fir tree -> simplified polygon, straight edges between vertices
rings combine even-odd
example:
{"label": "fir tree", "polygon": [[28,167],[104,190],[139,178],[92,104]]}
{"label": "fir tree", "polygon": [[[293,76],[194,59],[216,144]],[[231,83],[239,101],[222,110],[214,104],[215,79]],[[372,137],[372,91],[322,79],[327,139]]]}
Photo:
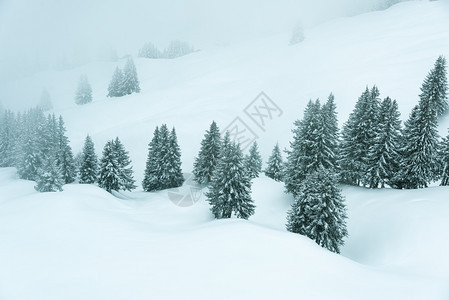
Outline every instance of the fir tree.
{"label": "fir tree", "polygon": [[167,48],[165,49],[163,53],[163,57],[171,59],[186,55],[193,52],[195,50],[194,49],[189,43],[177,40],[173,40],[175,41],[171,41]]}
{"label": "fir tree", "polygon": [[92,184],[97,181],[98,167],[98,159],[95,153],[94,144],[90,136],[88,134],[85,141],[81,158],[81,161],[79,169],[79,177],[80,175],[79,183],[86,184]]}
{"label": "fir tree", "polygon": [[159,136],[158,153],[158,163],[159,165],[157,177],[159,184],[159,189],[161,190],[169,188],[169,184],[170,178],[169,170],[167,168],[168,164],[167,159],[170,156],[168,155],[169,149],[169,137],[170,133],[166,124],[162,124],[160,128]]}
{"label": "fir tree", "polygon": [[278,142],[272,151],[272,153],[269,158],[267,163],[267,167],[264,172],[266,176],[275,180],[276,181],[282,181],[282,167],[283,165],[282,158]]}
{"label": "fir tree", "polygon": [[367,162],[368,158],[368,149],[374,142],[376,135],[376,130],[378,122],[379,101],[379,91],[375,85],[371,91],[367,88],[358,100],[352,113],[350,114],[349,119],[344,125],[342,133],[342,139],[339,153],[340,157],[339,162],[341,181],[348,184],[358,185],[366,183],[363,180],[368,168]]}
{"label": "fir tree", "polygon": [[46,160],[42,167],[39,171],[36,179],[37,185],[36,183],[35,189],[40,192],[51,192],[62,191],[63,180],[53,157],[49,156]]}
{"label": "fir tree", "polygon": [[1,112],[2,116],[0,119],[0,167],[10,167],[14,166],[16,161],[15,158],[16,146],[18,143],[18,137],[17,126],[14,113],[10,111]]}
{"label": "fir tree", "polygon": [[168,146],[168,150],[166,158],[163,158],[163,166],[168,173],[168,177],[167,188],[174,188],[182,186],[183,182],[184,182],[184,178],[181,167],[181,155],[180,148],[178,144],[175,128],[173,128],[169,136]]}
{"label": "fir tree", "polygon": [[201,184],[207,184],[211,182],[212,177],[217,165],[221,148],[221,141],[220,132],[217,124],[213,121],[209,129],[204,136],[204,138],[201,143],[201,148],[197,158],[195,160],[193,170],[195,181]]}
{"label": "fir tree", "polygon": [[23,131],[21,141],[21,146],[18,150],[18,171],[20,178],[28,180],[37,180],[38,172],[41,167],[44,160],[48,154],[49,149],[45,145],[47,142],[46,125],[46,121],[41,108],[38,108],[30,111],[23,117]]}
{"label": "fir tree", "polygon": [[128,153],[125,149],[123,145],[120,141],[118,137],[113,142],[112,146],[114,155],[116,156],[116,160],[119,168],[119,189],[124,190],[130,191],[136,188],[135,184],[134,186],[135,181],[133,177],[133,172],[130,159]]}
{"label": "fir tree", "polygon": [[298,22],[295,26],[292,31],[290,40],[289,45],[291,46],[297,44],[301,42],[305,39],[304,32],[304,30],[301,22]]}
{"label": "fir tree", "polygon": [[40,100],[39,105],[39,107],[44,111],[52,110],[53,106],[50,94],[47,89],[43,89]]}
{"label": "fir tree", "polygon": [[399,142],[401,126],[400,115],[396,101],[387,97],[381,102],[379,117],[379,122],[376,131],[376,136],[373,144],[369,147],[367,163],[367,172],[364,180],[370,188],[378,188],[379,186],[383,188],[385,184],[392,185],[395,177],[399,169],[400,156],[399,153]]}
{"label": "fir tree", "polygon": [[336,109],[336,105],[334,101],[334,95],[331,93],[328,98],[327,102],[322,106],[321,110],[322,118],[323,132],[322,145],[323,167],[329,169],[334,172],[338,170],[338,157],[339,135],[338,122]]}
{"label": "fir tree", "polygon": [[108,141],[104,147],[103,151],[103,155],[100,162],[100,171],[98,181],[99,186],[109,192],[113,191],[111,190],[118,191],[120,188],[121,176],[121,172],[116,153],[114,151],[114,141]]}
{"label": "fir tree", "polygon": [[79,80],[79,81],[75,96],[75,103],[80,105],[88,103],[92,101],[92,89],[88,81],[87,75],[82,75]]}
{"label": "fir tree", "polygon": [[69,144],[69,140],[65,135],[65,131],[66,131],[62,117],[60,115],[59,119],[57,132],[58,142],[58,146],[56,158],[57,158],[57,165],[61,173],[64,183],[68,184],[74,182],[76,175],[76,169],[72,150]]}
{"label": "fir tree", "polygon": [[442,139],[440,150],[440,155],[443,166],[442,172],[442,176],[440,185],[443,186],[448,186],[449,184],[449,135]]}
{"label": "fir tree", "polygon": [[147,160],[146,165],[144,177],[142,184],[143,190],[148,192],[158,190],[160,189],[160,181],[158,177],[160,173],[160,152],[159,148],[160,144],[159,140],[160,136],[159,129],[160,128],[156,127],[151,141],[149,144],[149,151]]}
{"label": "fir tree", "polygon": [[248,175],[250,179],[251,180],[258,177],[262,169],[262,158],[259,152],[257,142],[254,142],[251,146],[249,150],[249,154],[245,158],[245,167],[248,173]]}
{"label": "fir tree", "polygon": [[138,56],[141,57],[153,59],[156,59],[161,57],[161,53],[160,52],[154,44],[150,43],[146,43],[140,50]]}
{"label": "fir tree", "polygon": [[307,176],[306,180],[301,184],[301,188],[287,216],[287,230],[296,233],[306,236],[313,240],[319,245],[333,252],[340,253],[340,248],[344,243],[343,239],[348,235],[346,225],[346,208],[344,202],[344,198],[337,186],[336,176],[322,168]]}
{"label": "fir tree", "polygon": [[136,69],[133,61],[132,58],[128,58],[123,70],[123,79],[122,84],[123,92],[125,95],[135,93],[139,93],[140,91],[140,87]]}
{"label": "fir tree", "polygon": [[445,114],[448,108],[448,103],[447,99],[448,91],[448,86],[446,70],[446,59],[442,56],[440,56],[435,63],[434,67],[429,73],[422,84],[420,97],[421,101],[425,101],[429,103],[437,112],[437,116],[441,116]]}
{"label": "fir tree", "polygon": [[287,192],[297,195],[302,181],[306,178],[306,176],[320,168],[335,169],[336,148],[334,149],[336,145],[336,133],[332,132],[331,122],[333,117],[332,108],[327,106],[321,107],[319,100],[314,101],[316,102],[309,101],[304,113],[303,120],[295,122],[296,127],[293,131],[294,135],[294,139],[291,145],[291,151],[287,151],[288,155],[284,175],[284,180]]}
{"label": "fir tree", "polygon": [[211,206],[211,210],[215,217],[219,219],[224,218],[231,218],[233,212],[239,218],[248,219],[254,212],[255,207],[251,198],[250,192],[251,184],[250,180],[244,166],[244,158],[239,145],[235,143],[230,143],[229,133],[226,132],[219,162],[210,185],[209,191],[206,195]]}
{"label": "fir tree", "polygon": [[438,179],[441,168],[441,162],[439,161],[438,150],[437,113],[437,107],[433,104],[429,98],[421,98],[418,106],[413,109],[409,119],[405,124],[405,128],[403,134],[403,144],[401,149],[402,155],[400,178],[398,181],[402,182],[402,187],[410,189],[421,188],[427,187],[429,183]]}
{"label": "fir tree", "polygon": [[124,95],[126,95],[125,94],[123,86],[124,77],[123,73],[120,68],[117,67],[115,70],[112,78],[108,88],[108,97],[120,97]]}

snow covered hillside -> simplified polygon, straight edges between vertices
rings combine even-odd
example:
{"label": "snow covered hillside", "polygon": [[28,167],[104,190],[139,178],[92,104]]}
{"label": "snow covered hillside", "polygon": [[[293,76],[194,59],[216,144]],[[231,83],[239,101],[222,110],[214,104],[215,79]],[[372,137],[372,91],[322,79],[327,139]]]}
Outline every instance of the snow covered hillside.
{"label": "snow covered hillside", "polygon": [[[332,21],[307,30],[305,42],[288,47],[289,33],[220,47],[206,47],[195,53],[172,60],[134,58],[142,92],[119,98],[106,98],[107,87],[116,66],[124,66],[125,59],[114,62],[97,62],[71,70],[40,73],[28,78],[0,83],[5,106],[21,110],[26,108],[24,99],[37,98],[44,86],[51,92],[55,113],[63,116],[74,153],[80,151],[86,135],[90,133],[99,155],[106,141],[118,136],[130,153],[138,186],[135,192],[112,195],[92,185],[66,185],[61,193],[36,193],[33,182],[18,179],[14,168],[0,168],[0,299],[231,299],[286,298],[291,299],[449,299],[449,242],[446,237],[449,229],[447,187],[402,191],[342,187],[348,206],[348,238],[340,256],[330,253],[306,238],[285,231],[286,213],[292,202],[291,196],[284,194],[283,185],[263,176],[254,180],[252,191],[257,213],[248,220],[214,220],[203,194],[194,206],[184,207],[174,205],[168,192],[144,193],[140,187],[148,151],[147,146],[157,125],[175,126],[182,153],[183,172],[191,172],[205,131],[214,119],[223,130],[238,117],[255,133],[265,162],[277,140],[282,148],[288,147],[294,121],[302,117],[302,112],[309,99],[325,99],[332,92],[335,96],[340,124],[344,123],[365,86],[378,85],[382,98],[388,96],[397,100],[404,121],[417,101],[422,81],[439,55],[449,56],[449,0],[404,2],[386,10]],[[244,111],[262,90],[276,104],[278,110],[262,129]],[[93,89],[94,102],[81,106],[74,103],[75,90],[81,74],[87,74]],[[440,135],[446,135],[449,122],[448,117],[440,123]]]}

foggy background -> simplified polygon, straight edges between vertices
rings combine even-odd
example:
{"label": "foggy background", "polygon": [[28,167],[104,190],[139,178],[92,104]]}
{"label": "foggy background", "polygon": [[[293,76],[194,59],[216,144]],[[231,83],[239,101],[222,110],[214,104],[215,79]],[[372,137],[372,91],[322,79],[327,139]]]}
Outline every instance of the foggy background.
{"label": "foggy background", "polygon": [[127,54],[136,55],[143,44],[150,41],[160,48],[165,48],[170,40],[179,39],[192,43],[197,49],[214,45],[221,45],[265,35],[291,31],[292,27],[300,20],[306,28],[335,17],[351,15],[383,6],[389,0],[320,0],[316,1],[294,0],[269,1],[265,0],[229,0],[225,1],[197,0],[172,0],[168,1],[138,0],[119,1],[115,0],[0,0],[0,81],[9,80],[47,69],[61,69],[86,63],[95,60],[108,60],[115,52],[119,57]]}

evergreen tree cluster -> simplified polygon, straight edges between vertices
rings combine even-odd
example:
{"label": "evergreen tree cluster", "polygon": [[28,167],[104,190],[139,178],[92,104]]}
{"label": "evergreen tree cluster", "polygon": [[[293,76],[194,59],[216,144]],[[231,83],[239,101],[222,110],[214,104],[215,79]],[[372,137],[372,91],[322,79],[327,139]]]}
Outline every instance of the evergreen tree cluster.
{"label": "evergreen tree cluster", "polygon": [[195,51],[193,46],[186,42],[178,40],[172,40],[169,44],[163,51],[160,51],[153,43],[149,42],[144,45],[139,51],[138,56],[141,57],[153,59],[165,58],[166,59],[172,59],[186,55],[191,53]]}
{"label": "evergreen tree cluster", "polygon": [[39,107],[22,114],[16,114],[10,111],[4,111],[1,119],[0,134],[0,167],[16,167],[21,179],[32,180],[37,181],[36,190],[43,192],[58,191],[62,190],[62,184],[73,183],[76,177],[76,172],[72,150],[69,144],[69,141],[65,134],[66,131],[62,117],[57,120],[54,115],[49,115],[45,117],[42,109]]}
{"label": "evergreen tree cluster", "polygon": [[247,219],[254,214],[255,206],[251,197],[251,176],[246,167],[244,157],[239,145],[235,142],[231,142],[229,133],[228,131],[225,135],[221,145],[220,158],[218,161],[209,186],[209,191],[206,195],[211,206],[211,210],[216,219],[227,218],[231,218],[233,212],[239,218]]}
{"label": "evergreen tree cluster", "polygon": [[163,124],[155,129],[152,140],[149,144],[149,150],[142,187],[146,191],[154,191],[178,187],[182,185],[184,181],[184,178],[181,167],[181,152],[178,143],[175,128],[169,131],[167,125]]}
{"label": "evergreen tree cluster", "polygon": [[234,214],[239,218],[248,219],[254,212],[255,207],[251,198],[251,180],[257,177],[261,171],[262,165],[262,159],[259,153],[257,143],[252,144],[248,155],[244,156],[240,148],[239,144],[230,141],[230,136],[228,131],[222,140],[217,123],[212,122],[201,143],[201,148],[198,155],[195,159],[193,171],[195,181],[201,184],[205,184],[209,187],[209,191],[206,195],[211,206],[211,210],[216,218],[230,218]]}
{"label": "evergreen tree cluster", "polygon": [[284,168],[283,178],[287,192],[292,193],[295,199],[287,218],[287,230],[307,236],[332,251],[338,252],[347,233],[345,222],[346,215],[344,201],[337,186],[338,181],[348,184],[373,188],[386,187],[413,189],[427,187],[428,184],[441,178],[441,185],[449,184],[448,174],[449,148],[448,144],[449,136],[440,143],[437,131],[438,118],[446,113],[448,106],[447,99],[448,89],[446,71],[446,60],[440,56],[425,79],[421,89],[420,99],[402,128],[397,102],[387,97],[382,101],[377,87],[366,88],[358,100],[353,111],[344,126],[339,140],[335,107],[332,94],[325,105],[321,106],[319,100],[309,102],[304,112],[303,119],[295,122],[294,135]]}
{"label": "evergreen tree cluster", "polygon": [[132,59],[133,58],[128,58],[124,67],[123,71],[118,67],[116,67],[108,88],[108,92],[107,97],[120,97],[134,93],[140,93],[140,85],[137,74],[136,68]]}

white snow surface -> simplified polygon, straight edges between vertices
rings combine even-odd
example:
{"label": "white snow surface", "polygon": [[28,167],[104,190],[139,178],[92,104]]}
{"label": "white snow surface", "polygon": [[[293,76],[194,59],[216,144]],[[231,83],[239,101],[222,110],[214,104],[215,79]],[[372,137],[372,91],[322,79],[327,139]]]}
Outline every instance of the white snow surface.
{"label": "white snow surface", "polygon": [[[63,115],[74,152],[81,151],[86,133],[91,135],[99,156],[106,141],[119,136],[130,154],[139,188],[135,191],[110,194],[92,185],[67,184],[61,193],[36,193],[33,182],[18,179],[14,168],[0,168],[0,299],[304,299],[449,299],[449,204],[446,187],[402,191],[389,189],[377,190],[343,186],[348,212],[348,237],[340,255],[330,253],[307,238],[285,231],[286,213],[292,202],[292,197],[285,194],[283,184],[262,176],[254,180],[252,189],[257,213],[248,220],[214,220],[204,194],[196,204],[188,207],[176,206],[167,192],[145,193],[140,188],[149,143],[155,126],[165,123],[176,128],[182,153],[183,171],[190,172],[205,131],[214,119],[222,130],[238,115],[256,132],[264,162],[278,140],[281,148],[288,147],[294,120],[302,117],[302,112],[309,98],[326,100],[330,92],[334,92],[341,125],[345,121],[366,85],[377,84],[383,97],[397,98],[404,121],[418,100],[419,88],[439,54],[449,58],[449,0],[404,2],[387,10],[333,21],[306,31],[306,41],[294,46],[288,47],[289,33],[222,47],[210,48],[173,60],[153,60],[134,58],[143,92],[120,98],[106,98],[107,86],[116,66],[125,61],[93,63],[73,70],[46,72],[18,80],[0,83],[2,94],[11,101],[3,103],[7,107],[23,109],[28,106],[22,99],[38,99],[43,85],[51,92],[55,113]],[[263,132],[242,111],[263,90],[283,111],[282,116],[269,121]],[[80,74],[87,74],[93,89],[94,102],[78,107],[74,102],[74,93]],[[449,119],[440,121],[441,134],[446,135]],[[187,185],[181,192],[190,191]]]}

